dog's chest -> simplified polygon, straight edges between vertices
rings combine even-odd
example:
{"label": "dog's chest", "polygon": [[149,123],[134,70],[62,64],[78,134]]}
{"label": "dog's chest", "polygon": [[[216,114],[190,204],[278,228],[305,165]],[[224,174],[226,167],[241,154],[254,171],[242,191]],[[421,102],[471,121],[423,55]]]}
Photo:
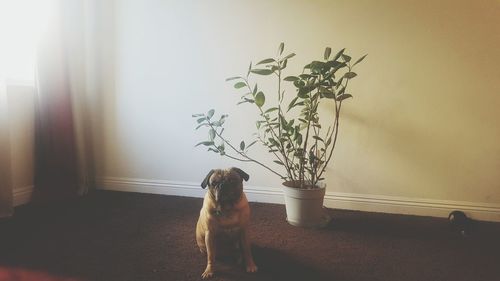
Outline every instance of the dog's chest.
{"label": "dog's chest", "polygon": [[219,232],[221,232],[225,234],[230,236],[234,236],[238,235],[241,231],[241,227],[239,226],[227,226],[225,227],[221,227],[219,230]]}
{"label": "dog's chest", "polygon": [[217,222],[219,231],[229,234],[231,234],[238,233],[241,229],[241,219],[238,212],[230,211],[232,212],[223,212],[214,216]]}

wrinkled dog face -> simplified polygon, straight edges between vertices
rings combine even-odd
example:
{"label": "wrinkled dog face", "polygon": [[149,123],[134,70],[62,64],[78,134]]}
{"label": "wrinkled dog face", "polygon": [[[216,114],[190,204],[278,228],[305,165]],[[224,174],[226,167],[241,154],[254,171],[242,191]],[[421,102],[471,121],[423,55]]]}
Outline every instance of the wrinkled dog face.
{"label": "wrinkled dog face", "polygon": [[232,168],[225,170],[219,169],[215,170],[211,170],[202,183],[202,187],[205,188],[208,184],[209,191],[213,197],[217,205],[224,207],[228,207],[238,202],[240,198],[243,191],[243,186],[242,182],[243,180],[247,181],[249,178],[248,174],[237,168]]}

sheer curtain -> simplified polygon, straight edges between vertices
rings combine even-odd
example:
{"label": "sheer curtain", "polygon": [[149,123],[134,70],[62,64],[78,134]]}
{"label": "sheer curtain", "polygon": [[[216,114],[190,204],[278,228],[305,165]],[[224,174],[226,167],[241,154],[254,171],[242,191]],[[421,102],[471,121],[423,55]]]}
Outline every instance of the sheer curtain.
{"label": "sheer curtain", "polygon": [[74,134],[73,109],[71,102],[71,91],[69,77],[68,51],[64,31],[64,14],[63,3],[60,3],[46,32],[41,36],[37,54],[37,85],[36,108],[35,141],[35,201],[52,201],[76,196],[78,186],[76,160],[76,146]]}
{"label": "sheer curtain", "polygon": [[51,201],[69,198],[84,194],[94,185],[94,163],[92,139],[92,124],[89,111],[91,107],[95,106],[95,97],[98,91],[96,84],[98,79],[92,71],[96,64],[97,58],[96,34],[98,30],[97,21],[97,1],[56,0],[54,16],[48,27],[47,31],[41,38],[37,56],[37,87],[38,91],[36,103],[37,113],[35,151],[35,200],[42,201]]}
{"label": "sheer curtain", "polygon": [[30,84],[37,88],[35,100],[36,107],[35,122],[35,138],[34,201],[47,202],[75,197],[86,193],[94,185],[94,168],[93,129],[91,109],[96,107],[100,93],[98,72],[100,56],[101,22],[113,23],[108,18],[114,1],[85,0],[0,0],[0,217],[10,216],[13,212],[12,168],[11,149],[11,132],[5,78]]}

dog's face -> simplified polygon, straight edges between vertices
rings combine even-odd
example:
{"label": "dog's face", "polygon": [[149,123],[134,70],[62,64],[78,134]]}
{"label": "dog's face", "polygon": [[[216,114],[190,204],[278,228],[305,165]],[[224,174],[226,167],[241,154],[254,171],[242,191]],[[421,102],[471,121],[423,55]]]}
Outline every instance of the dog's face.
{"label": "dog's face", "polygon": [[225,208],[234,204],[238,202],[241,197],[243,190],[243,180],[248,181],[249,175],[240,169],[238,168],[229,168],[231,169],[224,170],[220,169],[212,170],[208,173],[201,185],[203,189],[204,188],[209,187],[209,191],[213,199],[217,205]]}

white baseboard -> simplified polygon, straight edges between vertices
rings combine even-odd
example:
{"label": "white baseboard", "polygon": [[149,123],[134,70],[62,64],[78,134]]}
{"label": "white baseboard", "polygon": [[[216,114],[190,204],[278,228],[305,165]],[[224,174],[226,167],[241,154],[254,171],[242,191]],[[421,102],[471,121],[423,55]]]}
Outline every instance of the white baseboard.
{"label": "white baseboard", "polygon": [[[470,217],[477,220],[500,222],[500,204],[482,203],[457,201],[428,199],[373,195],[332,192],[327,192],[325,196],[324,205],[329,208],[400,214],[439,217],[448,217],[449,213],[454,210],[462,210]],[[200,198],[204,196],[205,192],[198,183],[124,178],[113,178],[109,177],[98,180],[98,188],[105,190],[159,194],[192,197],[196,197]],[[253,202],[258,202],[284,204],[283,191],[279,188],[271,188],[251,186],[245,185],[245,191],[249,200]]]}
{"label": "white baseboard", "polygon": [[[169,195],[202,198],[205,194],[206,190],[202,189],[199,183],[183,182],[174,181],[154,180],[123,178],[105,178],[97,181],[98,189],[131,192]],[[249,200],[253,202],[258,202],[284,204],[284,199],[281,189],[275,188],[267,188],[251,186],[245,186],[245,191]]]}
{"label": "white baseboard", "polygon": [[15,188],[13,191],[13,203],[14,207],[26,204],[30,202],[31,201],[34,189],[34,186],[25,186],[27,187]]}
{"label": "white baseboard", "polygon": [[325,206],[331,208],[376,212],[387,213],[412,215],[438,217],[447,218],[450,212],[456,210],[461,210],[469,217],[476,220],[487,221],[500,222],[500,204],[483,203],[459,201],[443,200],[416,198],[410,198],[391,196],[369,195],[342,193],[331,193],[327,192],[325,196]]}

